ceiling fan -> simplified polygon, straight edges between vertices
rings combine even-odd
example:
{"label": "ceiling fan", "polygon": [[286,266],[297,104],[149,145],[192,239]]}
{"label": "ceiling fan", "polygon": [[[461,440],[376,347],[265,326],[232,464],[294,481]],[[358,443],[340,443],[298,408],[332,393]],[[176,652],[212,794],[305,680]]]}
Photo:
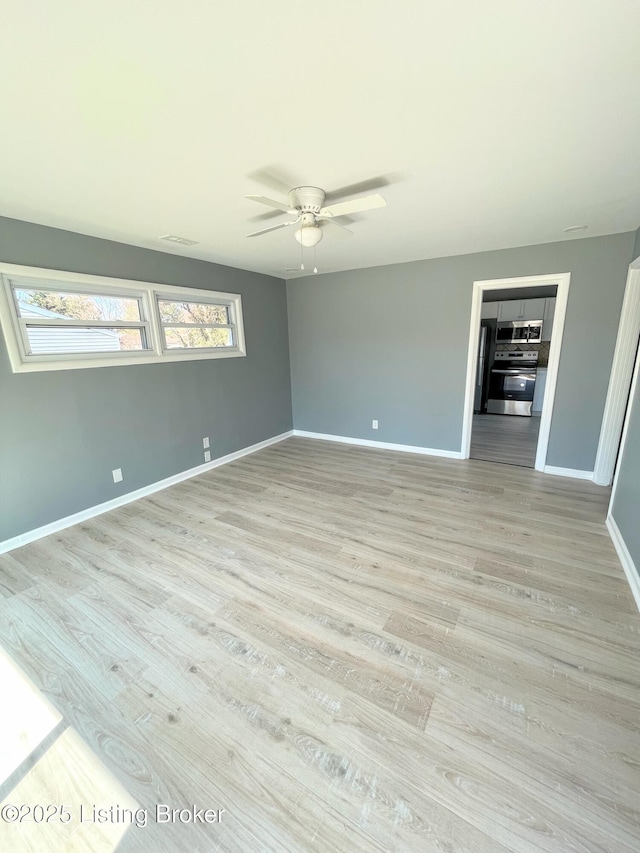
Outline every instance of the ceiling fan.
{"label": "ceiling fan", "polygon": [[296,218],[249,234],[248,237],[258,236],[275,230],[300,224],[299,228],[295,230],[295,238],[305,247],[313,247],[323,239],[323,230],[329,230],[338,238],[348,238],[353,232],[334,220],[339,217],[386,206],[384,198],[378,194],[370,195],[324,207],[326,192],[318,187],[300,186],[289,190],[289,202],[280,202],[264,196],[249,195],[245,197],[295,217]]}

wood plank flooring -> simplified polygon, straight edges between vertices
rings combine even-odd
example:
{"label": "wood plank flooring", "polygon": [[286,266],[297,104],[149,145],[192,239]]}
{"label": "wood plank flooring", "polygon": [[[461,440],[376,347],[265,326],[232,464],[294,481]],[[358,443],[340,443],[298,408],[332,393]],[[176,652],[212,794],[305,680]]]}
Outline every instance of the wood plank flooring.
{"label": "wood plank flooring", "polygon": [[[73,815],[68,824],[0,824],[0,849],[15,851],[244,851],[469,851],[635,851],[640,849],[640,618],[603,522],[609,491],[591,484],[478,461],[454,461],[295,438],[0,557],[0,647],[31,684],[32,699],[24,715],[54,729],[0,789],[5,804],[66,803]],[[156,803],[176,808],[224,809],[218,823],[155,822]],[[80,807],[119,807],[105,823],[78,820]]]}
{"label": "wood plank flooring", "polygon": [[540,416],[527,417],[485,414],[473,416],[470,458],[493,462],[534,468],[540,424]]}

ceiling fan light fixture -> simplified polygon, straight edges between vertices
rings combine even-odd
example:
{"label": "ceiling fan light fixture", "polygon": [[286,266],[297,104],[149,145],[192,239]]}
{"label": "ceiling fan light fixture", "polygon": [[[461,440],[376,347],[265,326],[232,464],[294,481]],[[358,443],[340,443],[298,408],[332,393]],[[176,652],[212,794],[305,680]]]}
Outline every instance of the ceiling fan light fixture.
{"label": "ceiling fan light fixture", "polygon": [[321,228],[316,225],[303,225],[295,231],[295,237],[302,246],[309,248],[317,245],[322,240],[323,236]]}

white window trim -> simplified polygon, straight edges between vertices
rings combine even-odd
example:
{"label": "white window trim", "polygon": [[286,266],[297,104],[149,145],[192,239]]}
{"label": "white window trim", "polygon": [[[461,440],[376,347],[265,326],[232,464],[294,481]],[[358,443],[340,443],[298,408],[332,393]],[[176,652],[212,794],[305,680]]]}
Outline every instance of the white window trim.
{"label": "white window trim", "polygon": [[[101,367],[239,357],[246,356],[241,294],[82,274],[42,268],[0,263],[0,325],[4,334],[13,373]],[[150,350],[115,352],[27,355],[23,338],[24,319],[18,316],[10,282],[11,278],[20,278],[22,287],[39,286],[43,289],[121,296],[140,300],[143,318],[140,322],[122,321],[109,321],[112,327],[128,325],[145,328]],[[235,346],[201,349],[164,349],[164,334],[158,307],[158,298],[229,305],[235,334]],[[79,325],[101,326],[101,321],[91,324],[83,322]]]}

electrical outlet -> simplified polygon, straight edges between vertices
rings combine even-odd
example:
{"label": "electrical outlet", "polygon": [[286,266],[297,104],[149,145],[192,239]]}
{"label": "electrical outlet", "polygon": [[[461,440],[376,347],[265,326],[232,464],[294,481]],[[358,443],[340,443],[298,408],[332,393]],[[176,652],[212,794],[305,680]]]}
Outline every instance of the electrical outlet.
{"label": "electrical outlet", "polygon": [[122,482],[123,480],[123,475],[122,470],[121,468],[117,468],[112,471],[113,481],[115,483]]}
{"label": "electrical outlet", "polygon": [[210,450],[205,450],[204,453],[204,458],[205,462],[210,462],[211,460],[211,454]]}
{"label": "electrical outlet", "polygon": [[377,430],[379,427],[378,421],[379,420],[375,419],[373,420],[372,421],[372,428]]}
{"label": "electrical outlet", "polygon": [[203,448],[206,449],[210,447],[210,441],[209,437],[204,437],[203,440]]}

